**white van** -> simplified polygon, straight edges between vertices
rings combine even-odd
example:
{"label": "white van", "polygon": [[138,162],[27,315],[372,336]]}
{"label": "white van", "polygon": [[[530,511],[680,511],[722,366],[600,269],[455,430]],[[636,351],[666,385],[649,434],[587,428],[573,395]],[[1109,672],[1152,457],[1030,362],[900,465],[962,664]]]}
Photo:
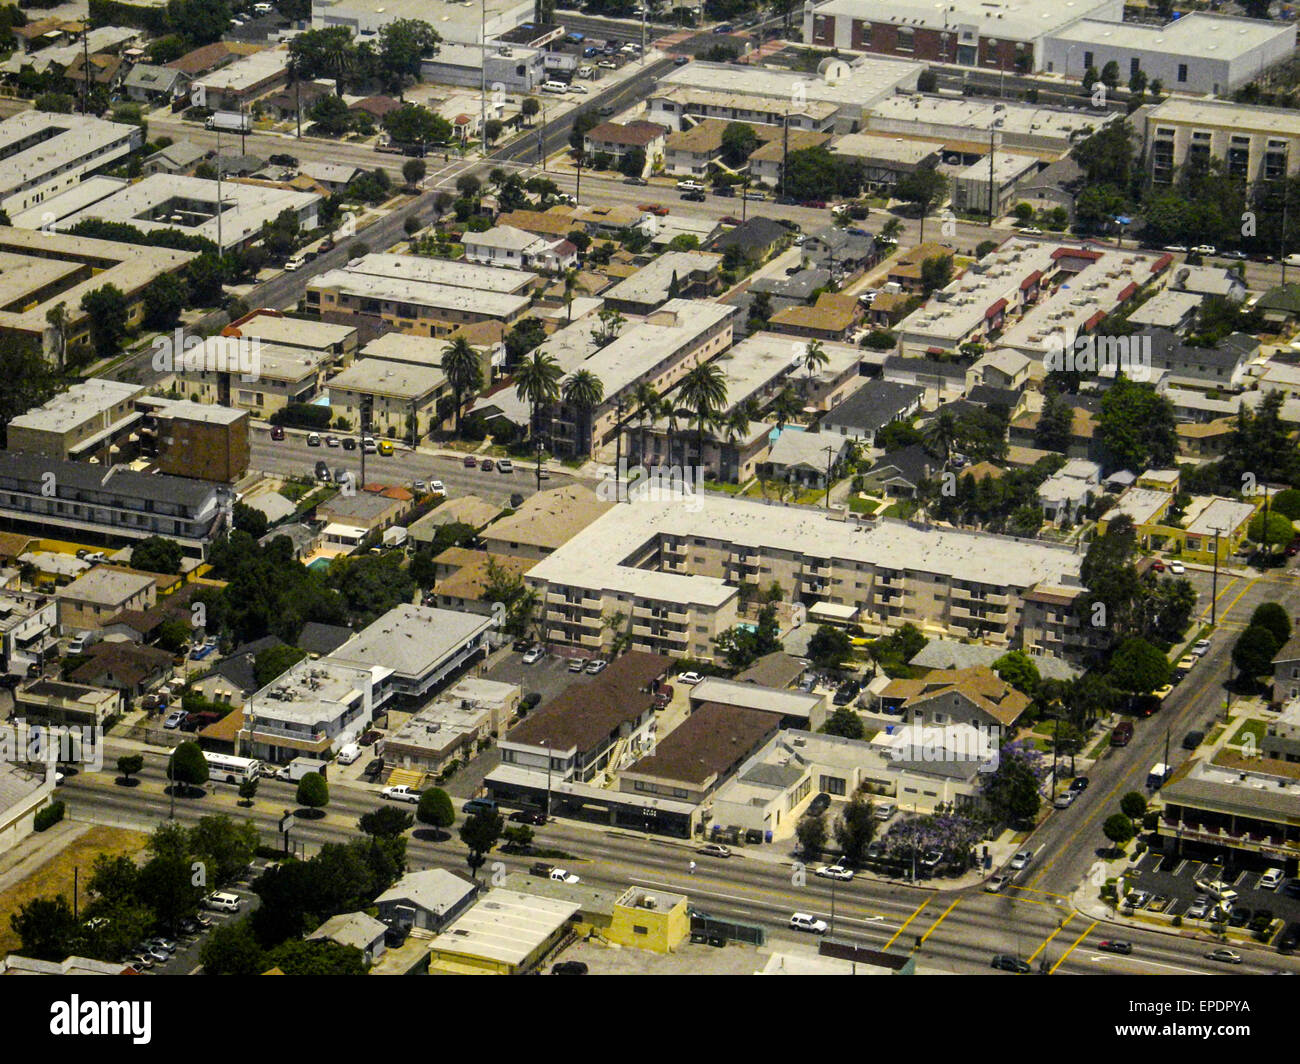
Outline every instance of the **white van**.
{"label": "white van", "polygon": [[594,75],[594,68],[589,65],[584,65],[579,67],[576,73],[579,78],[588,79],[592,78]]}
{"label": "white van", "polygon": [[295,255],[286,261],[284,268],[287,271],[295,271],[301,268],[306,264],[306,258],[302,255]]}
{"label": "white van", "polygon": [[207,908],[217,911],[230,912],[238,912],[240,908],[240,900],[237,895],[227,892],[215,892],[206,898],[204,903]]}
{"label": "white van", "polygon": [[542,84],[543,91],[556,94],[564,94],[568,92],[569,86],[561,81],[548,80]]}
{"label": "white van", "polygon": [[345,765],[349,765],[360,759],[362,752],[361,747],[355,743],[350,743],[341,748],[337,756],[338,764]]}
{"label": "white van", "polygon": [[1284,873],[1282,869],[1277,867],[1269,867],[1261,877],[1258,884],[1258,889],[1267,890],[1275,890],[1282,884],[1284,877]]}

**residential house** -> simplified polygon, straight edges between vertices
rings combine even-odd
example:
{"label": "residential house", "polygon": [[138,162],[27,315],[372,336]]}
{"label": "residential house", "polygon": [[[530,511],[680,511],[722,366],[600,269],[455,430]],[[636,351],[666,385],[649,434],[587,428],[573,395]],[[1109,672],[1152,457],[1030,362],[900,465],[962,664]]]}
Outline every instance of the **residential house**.
{"label": "residential house", "polygon": [[828,473],[833,478],[849,446],[847,438],[828,432],[809,432],[787,426],[772,445],[763,465],[767,479],[782,481],[808,488],[822,488],[826,486]]}
{"label": "residential house", "polygon": [[407,873],[374,900],[381,921],[391,926],[404,927],[415,932],[436,933],[467,910],[479,893],[480,887],[445,869],[431,868]]}
{"label": "residential house", "polygon": [[861,316],[862,308],[860,303],[854,296],[823,292],[819,295],[815,304],[788,307],[773,314],[768,321],[768,329],[774,332],[826,341],[846,341],[854,330]]}
{"label": "residential house", "polygon": [[1046,519],[1054,523],[1065,521],[1073,523],[1079,519],[1080,512],[1085,508],[1100,494],[1101,466],[1097,463],[1082,459],[1072,459],[1039,486],[1038,497]]}
{"label": "residential house", "polygon": [[940,464],[921,444],[914,444],[886,453],[871,466],[864,475],[864,485],[872,489],[884,492],[895,497],[914,498],[922,482],[931,478],[939,470]]}
{"label": "residential house", "polygon": [[882,380],[871,380],[826,414],[822,421],[822,431],[860,440],[868,446],[875,446],[875,438],[880,429],[894,422],[912,417],[920,408],[923,389],[914,385],[899,384]]}
{"label": "residential house", "polygon": [[707,250],[723,253],[734,247],[745,258],[755,264],[765,262],[778,252],[788,246],[792,239],[791,231],[771,219],[760,216],[756,216],[714,238]]}
{"label": "residential house", "polygon": [[122,83],[122,89],[129,100],[158,106],[169,104],[188,95],[192,78],[185,71],[164,66],[138,62],[132,67]]}
{"label": "residential house", "polygon": [[623,124],[612,122],[603,122],[589,130],[584,137],[584,152],[590,160],[599,155],[609,156],[617,166],[626,157],[640,150],[644,154],[644,164],[640,176],[645,177],[662,167],[668,128],[657,123],[639,120]]}

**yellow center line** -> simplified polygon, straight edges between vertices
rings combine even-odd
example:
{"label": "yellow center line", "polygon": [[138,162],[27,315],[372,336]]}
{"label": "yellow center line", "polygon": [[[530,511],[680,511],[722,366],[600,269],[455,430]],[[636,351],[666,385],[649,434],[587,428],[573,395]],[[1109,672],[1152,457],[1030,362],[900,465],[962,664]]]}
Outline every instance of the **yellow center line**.
{"label": "yellow center line", "polygon": [[[1050,897],[1066,900],[1067,896],[1058,893],[1041,890],[1032,887],[1015,885],[1014,884],[1008,889],[1012,889],[1040,894]],[[1022,899],[1025,900],[1032,900],[1030,899]]]}
{"label": "yellow center line", "polygon": [[1032,963],[1038,956],[1064,928],[1076,914],[1072,911],[1060,924],[1040,945],[1028,959],[1028,963]]}
{"label": "yellow center line", "polygon": [[927,898],[908,918],[900,927],[893,937],[886,943],[883,949],[888,950],[893,944],[903,933],[911,922],[927,907],[932,899]]}
{"label": "yellow center line", "polygon": [[1095,921],[1084,930],[1068,948],[1057,962],[1049,969],[1049,974],[1055,974],[1056,970],[1063,964],[1072,951],[1098,926],[1098,922]]}
{"label": "yellow center line", "polygon": [[958,904],[962,901],[962,896],[957,897],[921,937],[920,942],[922,945]]}

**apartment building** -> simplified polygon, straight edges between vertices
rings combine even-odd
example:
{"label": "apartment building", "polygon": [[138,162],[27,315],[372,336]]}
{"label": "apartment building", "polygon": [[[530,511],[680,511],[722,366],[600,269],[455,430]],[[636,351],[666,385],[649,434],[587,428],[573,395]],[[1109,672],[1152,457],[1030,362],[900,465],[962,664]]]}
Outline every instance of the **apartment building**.
{"label": "apartment building", "polygon": [[663,254],[601,294],[606,307],[627,314],[648,315],[672,298],[699,299],[708,297],[717,292],[722,255],[700,251],[671,251]]}
{"label": "apartment building", "polygon": [[665,491],[610,510],[529,571],[524,580],[543,596],[543,623],[547,640],[559,646],[600,652],[612,637],[604,620],[621,612],[634,645],[682,656],[713,658],[712,638],[735,622],[741,584],[765,588],[775,582],[812,611],[822,608],[874,630],[885,631],[909,622],[929,631],[1011,645],[1019,629],[1023,593],[1040,584],[1077,586],[1080,558],[1069,551],[1042,543],[887,520],[866,525],[802,507],[779,507],[704,493],[684,494]]}
{"label": "apartment building", "polygon": [[124,704],[121,692],[117,690],[51,680],[42,678],[18,687],[14,693],[14,716],[21,719],[85,727],[107,727],[123,712]]}
{"label": "apartment building", "polygon": [[232,322],[222,330],[222,336],[258,339],[261,343],[280,348],[298,348],[322,353],[328,360],[341,367],[350,364],[358,348],[358,332],[355,327],[290,316],[280,311],[266,308],[260,308]]}
{"label": "apartment building", "polygon": [[495,320],[509,326],[523,317],[531,304],[527,291],[536,276],[522,271],[403,255],[367,255],[361,264],[328,271],[309,281],[305,305],[324,320],[351,323],[351,319],[368,320],[408,334],[443,337],[464,325]]}
{"label": "apartment building", "polygon": [[357,667],[323,659],[303,659],[246,701],[235,747],[244,755],[281,765],[299,756],[324,757],[360,737],[373,719],[372,691],[375,680],[370,666]]}
{"label": "apartment building", "polygon": [[210,483],[171,476],[140,473],[117,466],[105,468],[87,463],[63,462],[9,452],[0,452],[0,516],[14,527],[40,531],[74,540],[87,535],[118,542],[164,536],[179,542],[189,554],[204,555],[208,542],[225,527],[225,510],[222,503],[222,489]]}
{"label": "apartment building", "polygon": [[40,666],[58,653],[58,604],[55,598],[43,595],[4,590],[0,590],[0,671],[24,676],[28,667],[33,664]]}
{"label": "apartment building", "polygon": [[177,400],[147,398],[138,403],[145,415],[141,430],[142,449],[155,460],[158,469],[164,474],[201,479],[226,484],[239,480],[247,470],[250,462],[249,415],[247,411],[216,405]]}
{"label": "apartment building", "polygon": [[451,760],[474,755],[476,744],[497,734],[503,724],[512,717],[520,698],[520,689],[517,685],[472,678],[466,678],[419,710],[387,737],[384,751],[386,762],[435,774],[442,771]]}
{"label": "apartment building", "polygon": [[7,446],[10,451],[53,458],[61,461],[90,460],[109,465],[119,452],[121,443],[144,419],[135,402],[147,392],[145,386],[98,378],[89,378],[72,385],[43,404],[12,419],[7,428]]}
{"label": "apartment building", "polygon": [[589,159],[599,155],[607,155],[618,164],[627,156],[639,151],[645,155],[642,172],[635,176],[644,176],[655,171],[663,161],[666,135],[670,132],[668,127],[654,122],[639,120],[627,123],[605,122],[594,127],[584,135],[584,150]]}
{"label": "apartment building", "polygon": [[153,577],[142,573],[99,564],[57,592],[59,623],[65,632],[97,632],[109,619],[126,610],[145,611],[156,603],[157,583]]}
{"label": "apartment building", "polygon": [[365,430],[389,436],[408,439],[438,427],[436,410],[438,399],[451,393],[445,375],[438,366],[423,367],[407,363],[367,357],[354,362],[352,366],[332,378],[329,383],[330,408],[334,419],[342,418],[352,426],[361,426],[363,405],[371,410]]}
{"label": "apartment building", "polygon": [[333,356],[327,352],[299,347],[288,347],[235,336],[209,336],[193,348],[185,350],[171,365],[171,385],[184,397],[193,401],[257,412],[264,419],[289,404],[311,402],[320,392]]}
{"label": "apartment building", "polygon": [[144,144],[144,128],[76,114],[61,114],[36,110],[23,111],[0,122],[0,208],[9,214],[28,209],[55,194],[80,183],[86,175],[119,162]]}
{"label": "apartment building", "polygon": [[1142,136],[1146,166],[1154,183],[1172,183],[1177,169],[1191,161],[1221,160],[1230,176],[1249,182],[1276,179],[1285,174],[1294,176],[1300,168],[1300,113],[1288,109],[1253,106],[1218,100],[1170,97],[1145,113],[1135,126]]}
{"label": "apartment building", "polygon": [[206,107],[216,111],[240,111],[249,106],[252,102],[285,86],[289,79],[290,54],[286,47],[258,51],[196,78],[191,86],[191,99],[194,105]]}

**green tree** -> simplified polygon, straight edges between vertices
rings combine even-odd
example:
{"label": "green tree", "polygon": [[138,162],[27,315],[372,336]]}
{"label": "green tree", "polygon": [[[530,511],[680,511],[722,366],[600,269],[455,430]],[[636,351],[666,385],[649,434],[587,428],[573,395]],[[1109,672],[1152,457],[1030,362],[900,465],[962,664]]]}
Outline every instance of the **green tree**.
{"label": "green tree", "polygon": [[267,963],[290,976],[357,976],[366,974],[366,966],[363,953],[359,948],[330,941],[312,940],[291,940],[282,943],[269,952]]}
{"label": "green tree", "polygon": [[409,81],[420,81],[421,61],[434,55],[442,38],[427,21],[412,19],[397,19],[385,24],[379,31],[377,51],[377,72],[388,91],[400,93]]}
{"label": "green tree", "polygon": [[1249,626],[1259,625],[1268,629],[1272,634],[1279,648],[1283,647],[1290,638],[1292,630],[1290,618],[1285,608],[1276,602],[1269,601],[1260,604],[1253,612],[1249,622]]}
{"label": "green tree", "polygon": [[472,875],[476,878],[478,869],[485,863],[487,854],[496,846],[504,828],[504,818],[497,812],[482,812],[469,815],[462,824],[459,832],[461,840],[468,848],[467,863]]}
{"label": "green tree", "polygon": [[1243,631],[1234,644],[1232,652],[1233,663],[1244,677],[1255,678],[1269,671],[1273,660],[1280,647],[1272,632],[1269,628],[1259,624],[1252,624]]}
{"label": "green tree", "polygon": [[867,847],[873,841],[876,823],[871,802],[861,791],[857,790],[834,825],[834,834],[844,859],[852,865],[858,865],[863,861]]}
{"label": "green tree", "polygon": [[402,169],[403,176],[408,186],[415,187],[419,185],[425,177],[427,172],[427,167],[423,159],[417,158],[410,158],[404,163]]}
{"label": "green tree", "polygon": [[88,315],[91,340],[96,356],[102,358],[109,357],[117,354],[128,331],[128,302],[122,291],[112,284],[108,284],[86,293],[81,297],[80,308]]}
{"label": "green tree", "polygon": [[258,834],[255,826],[246,820],[237,822],[224,815],[202,817],[190,831],[188,841],[192,856],[199,858],[218,883],[226,883],[236,878],[252,862],[258,843]]}
{"label": "green tree", "polygon": [[307,657],[306,652],[285,643],[275,646],[269,647],[257,653],[254,658],[254,679],[259,688],[265,687],[298,662]]}
{"label": "green tree", "polygon": [[920,217],[920,227],[919,242],[924,244],[924,231],[925,219],[932,209],[942,203],[947,194],[948,182],[947,177],[932,166],[921,166],[898,181],[894,190],[895,197],[910,204]]}
{"label": "green tree", "polygon": [[1041,805],[1039,769],[1042,759],[1037,752],[1014,743],[1003,745],[995,770],[984,775],[983,794],[993,821],[1010,824],[1031,823],[1036,816]]}
{"label": "green tree", "polygon": [[1049,391],[1045,396],[1043,404],[1034,433],[1034,445],[1039,448],[1058,452],[1067,454],[1072,441],[1074,415],[1072,406],[1067,397],[1059,393]]}
{"label": "green tree", "polygon": [[153,573],[173,575],[179,573],[184,555],[180,544],[173,540],[158,536],[152,536],[138,543],[132,550],[131,563],[133,568]]}
{"label": "green tree", "polygon": [[1124,815],[1132,821],[1140,821],[1147,809],[1147,798],[1137,791],[1129,791],[1121,798],[1121,809]]}
{"label": "green tree", "polygon": [[1018,691],[1030,698],[1037,697],[1041,683],[1041,679],[1038,668],[1031,658],[1021,650],[1015,650],[1005,654],[993,662],[992,669],[1002,679]]}
{"label": "green tree", "polygon": [[530,424],[536,455],[536,474],[538,490],[541,484],[542,434],[540,412],[555,402],[560,396],[560,382],[563,372],[557,360],[550,354],[534,350],[517,368],[514,375],[517,396],[530,404]]}
{"label": "green tree", "polygon": [[692,368],[681,381],[678,390],[678,398],[683,405],[694,413],[697,429],[696,465],[703,466],[703,439],[705,424],[710,421],[726,406],[727,392],[726,376],[716,362],[704,362]]}
{"label": "green tree", "polygon": [[852,648],[849,637],[843,630],[827,625],[820,625],[809,642],[808,655],[816,666],[823,669],[836,670],[851,656]]}
{"label": "green tree", "polygon": [[238,794],[241,804],[247,807],[252,805],[255,799],[259,785],[259,779],[255,777],[254,778],[243,781],[238,785]]}
{"label": "green tree", "polygon": [[407,103],[384,116],[383,125],[393,142],[400,145],[435,144],[446,143],[452,135],[452,127],[447,120],[418,104]]}
{"label": "green tree", "polygon": [[847,706],[841,706],[834,711],[819,730],[826,734],[857,740],[862,739],[865,733],[864,725],[859,715]]}
{"label": "green tree", "polygon": [[117,758],[117,770],[122,778],[129,781],[131,777],[138,774],[143,770],[144,760],[143,756],[139,754],[128,754]]}
{"label": "green tree", "polygon": [[1300,519],[1300,490],[1294,489],[1285,489],[1270,498],[1270,507],[1272,511],[1285,516],[1293,520]]}
{"label": "green tree", "polygon": [[1247,535],[1253,541],[1270,549],[1289,543],[1296,535],[1292,519],[1284,515],[1271,512],[1266,515],[1262,510],[1252,518],[1247,529]]}
{"label": "green tree", "polygon": [[724,160],[734,169],[743,165],[758,147],[760,142],[756,132],[750,124],[739,122],[729,122],[723,130],[721,137],[721,146]]}
{"label": "green tree", "polygon": [[1106,63],[1103,67],[1100,75],[1100,79],[1104,85],[1113,90],[1118,87],[1120,74],[1118,63],[1113,60]]}
{"label": "green tree", "polygon": [[604,398],[604,384],[591,370],[579,369],[565,379],[562,386],[562,394],[565,404],[574,412],[578,436],[574,442],[576,456],[587,457],[595,444],[592,438],[592,415]]}
{"label": "green tree", "polygon": [[1172,670],[1169,661],[1159,649],[1141,637],[1130,637],[1122,643],[1111,659],[1108,677],[1110,683],[1119,690],[1135,694],[1146,694],[1156,690],[1168,683]]}
{"label": "green tree", "polygon": [[371,812],[364,814],[359,818],[358,825],[361,831],[367,835],[376,838],[399,838],[412,826],[414,819],[413,814],[394,805],[384,805]]}
{"label": "green tree", "polygon": [[351,125],[352,115],[346,102],[338,95],[327,94],[318,98],[308,111],[309,116],[314,124],[313,132],[319,135],[330,137],[340,137],[347,133]]}
{"label": "green tree", "polygon": [[199,745],[192,741],[180,742],[173,751],[169,761],[169,778],[184,788],[192,787],[197,788],[207,783],[209,778],[208,764]]}
{"label": "green tree", "polygon": [[1149,468],[1170,468],[1178,451],[1172,402],[1157,392],[1152,384],[1131,381],[1121,375],[1102,397],[1096,433],[1105,455],[1109,469],[1143,470]]}
{"label": "green tree", "polygon": [[1135,832],[1132,821],[1121,812],[1110,815],[1103,823],[1103,833],[1107,839],[1111,841],[1117,849],[1121,850],[1134,836]]}
{"label": "green tree", "polygon": [[922,262],[921,275],[921,281],[924,292],[928,295],[938,289],[944,288],[951,281],[953,274],[953,257],[945,254],[928,257]]}
{"label": "green tree", "polygon": [[265,513],[238,500],[232,508],[232,523],[233,527],[247,533],[252,537],[260,539],[267,531],[269,527],[269,522]]}
{"label": "green tree", "polygon": [[264,974],[271,966],[268,962],[266,954],[253,933],[250,920],[243,919],[216,927],[207,935],[200,951],[200,958],[205,975],[217,975],[254,976]]}
{"label": "green tree", "polygon": [[458,437],[461,431],[461,421],[467,397],[473,397],[483,386],[482,362],[478,353],[465,337],[459,337],[450,341],[442,351],[441,368],[453,393],[455,404],[455,431]]}
{"label": "green tree", "polygon": [[437,788],[429,788],[422,792],[416,810],[416,818],[419,823],[438,829],[446,829],[451,827],[455,820],[455,814],[452,801],[444,790]]}
{"label": "green tree", "polygon": [[310,772],[303,775],[298,783],[295,799],[298,805],[310,809],[322,809],[329,803],[329,788],[325,777],[318,773]]}
{"label": "green tree", "polygon": [[17,913],[10,915],[10,926],[22,943],[22,955],[41,960],[61,961],[68,956],[78,930],[78,923],[65,896],[60,895],[53,897],[38,897],[22,905]]}
{"label": "green tree", "polygon": [[193,47],[209,44],[220,39],[230,26],[231,9],[226,0],[168,0],[166,7],[166,23],[171,32],[180,35]]}
{"label": "green tree", "polygon": [[168,329],[176,323],[189,298],[189,285],[178,273],[163,273],[148,283],[142,292],[144,326],[151,329]]}
{"label": "green tree", "polygon": [[808,814],[799,820],[796,826],[796,834],[803,857],[807,862],[819,859],[826,846],[829,835],[826,813],[814,816]]}

